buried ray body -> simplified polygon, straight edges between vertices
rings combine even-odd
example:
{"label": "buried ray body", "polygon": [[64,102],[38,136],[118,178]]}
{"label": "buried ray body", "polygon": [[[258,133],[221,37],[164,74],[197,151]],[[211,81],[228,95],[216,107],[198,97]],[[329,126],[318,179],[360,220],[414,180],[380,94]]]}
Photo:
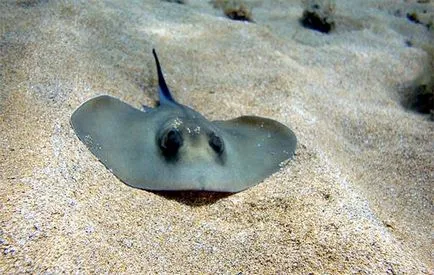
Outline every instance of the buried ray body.
{"label": "buried ray body", "polygon": [[255,185],[279,169],[280,164],[293,156],[296,145],[296,137],[290,129],[274,120],[253,116],[244,116],[226,121],[210,121],[194,110],[175,101],[172,97],[163,77],[157,55],[153,52],[156,61],[159,83],[159,98],[160,104],[157,108],[144,107],[146,111],[141,111],[115,98],[103,95],[89,100],[80,106],[71,116],[71,123],[77,135],[97,158],[121,180],[131,186],[148,190],[197,190],[227,192],[238,192]]}

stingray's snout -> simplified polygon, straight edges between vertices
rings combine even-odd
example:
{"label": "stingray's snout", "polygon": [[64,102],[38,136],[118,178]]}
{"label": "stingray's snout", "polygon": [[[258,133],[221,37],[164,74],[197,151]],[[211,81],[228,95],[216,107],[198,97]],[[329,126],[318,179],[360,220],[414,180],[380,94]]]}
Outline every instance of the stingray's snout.
{"label": "stingray's snout", "polygon": [[167,122],[163,128],[157,133],[156,141],[162,155],[169,162],[180,161],[186,163],[198,161],[216,161],[222,163],[223,156],[225,151],[225,145],[222,137],[212,129],[189,120],[185,120],[177,118],[172,121]]}

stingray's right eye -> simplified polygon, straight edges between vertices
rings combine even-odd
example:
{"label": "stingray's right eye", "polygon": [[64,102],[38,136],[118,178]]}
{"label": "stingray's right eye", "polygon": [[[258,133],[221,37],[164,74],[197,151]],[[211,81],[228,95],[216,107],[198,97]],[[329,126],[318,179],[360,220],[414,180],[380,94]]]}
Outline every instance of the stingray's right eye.
{"label": "stingray's right eye", "polygon": [[160,148],[165,156],[175,156],[177,153],[179,149],[183,144],[183,138],[179,130],[175,129],[171,129],[165,133],[160,139],[159,144]]}
{"label": "stingray's right eye", "polygon": [[224,144],[222,139],[213,132],[209,135],[209,144],[212,149],[218,154],[220,155],[223,153],[224,149]]}

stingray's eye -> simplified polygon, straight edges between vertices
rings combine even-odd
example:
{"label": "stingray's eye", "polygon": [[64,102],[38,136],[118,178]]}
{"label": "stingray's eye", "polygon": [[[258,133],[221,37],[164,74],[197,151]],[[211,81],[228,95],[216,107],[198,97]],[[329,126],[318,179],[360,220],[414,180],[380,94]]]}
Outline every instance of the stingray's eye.
{"label": "stingray's eye", "polygon": [[160,139],[159,144],[160,148],[165,156],[175,156],[177,153],[179,149],[183,144],[183,138],[179,130],[175,129],[171,129],[165,133]]}
{"label": "stingray's eye", "polygon": [[224,149],[224,144],[222,139],[213,132],[209,134],[209,144],[212,149],[219,155],[223,153]]}

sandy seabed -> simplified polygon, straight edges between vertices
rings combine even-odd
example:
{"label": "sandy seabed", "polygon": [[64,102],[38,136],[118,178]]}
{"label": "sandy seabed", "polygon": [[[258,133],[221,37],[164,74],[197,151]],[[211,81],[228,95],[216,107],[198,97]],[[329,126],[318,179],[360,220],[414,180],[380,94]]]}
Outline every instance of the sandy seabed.
{"label": "sandy seabed", "polygon": [[[304,8],[299,1],[252,1],[254,24],[229,20],[206,1],[190,0],[185,5],[156,1],[24,1],[4,0],[0,7],[0,273],[34,272],[125,273],[143,272],[260,274],[265,273],[365,273],[416,274],[433,272],[434,124],[428,117],[409,110],[402,105],[403,92],[433,64],[427,46],[433,45],[433,30],[406,19],[406,14],[417,11],[432,19],[434,8],[430,1],[336,1],[336,29],[328,35],[304,28],[298,23]],[[299,142],[294,160],[257,186],[233,195],[182,192],[175,194],[149,192],[132,188],[121,182],[102,165],[77,138],[68,122],[72,113],[85,100],[101,94],[113,95],[134,106],[152,105],[156,97],[156,75],[151,50],[154,46],[158,50],[168,83],[178,101],[197,110],[210,119],[224,119],[253,114],[278,120],[294,130]]]}

